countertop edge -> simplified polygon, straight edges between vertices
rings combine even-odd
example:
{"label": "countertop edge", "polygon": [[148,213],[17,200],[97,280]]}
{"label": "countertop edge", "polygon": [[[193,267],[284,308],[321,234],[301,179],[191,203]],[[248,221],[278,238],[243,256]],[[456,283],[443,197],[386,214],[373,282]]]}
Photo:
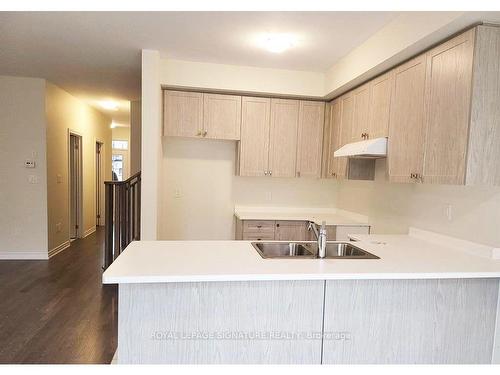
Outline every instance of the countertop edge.
{"label": "countertop edge", "polygon": [[486,278],[491,279],[500,278],[500,272],[461,272],[439,273],[394,273],[336,274],[274,274],[264,275],[260,274],[250,275],[209,275],[171,276],[167,277],[163,276],[146,276],[124,277],[103,277],[102,284],[108,285],[112,284],[157,283],[178,283],[201,282],[264,281],[294,281],[319,280],[323,281],[336,280],[415,280],[438,279],[467,279]]}

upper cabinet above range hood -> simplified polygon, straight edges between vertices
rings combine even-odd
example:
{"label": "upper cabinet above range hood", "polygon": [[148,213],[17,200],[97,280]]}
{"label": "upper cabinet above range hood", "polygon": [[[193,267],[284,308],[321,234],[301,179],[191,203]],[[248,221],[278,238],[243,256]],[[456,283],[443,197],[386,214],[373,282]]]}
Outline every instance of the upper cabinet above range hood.
{"label": "upper cabinet above range hood", "polygon": [[347,144],[342,147],[334,152],[334,157],[342,157],[365,158],[385,158],[387,155],[387,137],[383,137],[379,138],[352,143]]}

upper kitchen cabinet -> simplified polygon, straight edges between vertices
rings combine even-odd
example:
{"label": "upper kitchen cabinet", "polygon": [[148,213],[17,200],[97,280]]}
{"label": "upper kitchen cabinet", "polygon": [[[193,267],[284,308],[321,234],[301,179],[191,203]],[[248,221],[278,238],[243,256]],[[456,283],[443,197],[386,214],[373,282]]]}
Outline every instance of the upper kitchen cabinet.
{"label": "upper kitchen cabinet", "polygon": [[296,177],[321,177],[322,148],[324,119],[325,106],[325,102],[304,101],[300,101],[299,108],[298,138],[297,153],[297,166]]}
{"label": "upper kitchen cabinet", "polygon": [[331,103],[330,126],[329,140],[328,167],[327,178],[343,178],[345,175],[345,168],[343,168],[346,163],[346,158],[334,158],[334,152],[342,146],[341,131],[342,100],[341,98],[335,100]]}
{"label": "upper kitchen cabinet", "polygon": [[394,82],[390,112],[390,119],[387,166],[390,182],[418,182],[423,173],[423,161],[425,137],[424,105],[426,70],[426,55],[421,55],[402,65],[394,70]]}
{"label": "upper kitchen cabinet", "polygon": [[475,47],[473,67],[472,95],[470,117],[466,175],[466,184],[491,185],[500,185],[500,167],[499,163],[500,157],[500,37],[500,31],[499,27],[483,26],[478,26],[476,30]]}
{"label": "upper kitchen cabinet", "polygon": [[475,29],[472,29],[438,46],[427,53],[426,118],[427,137],[426,137],[423,178],[425,182],[445,184],[461,184],[465,183],[465,178],[472,86],[474,43]]}
{"label": "upper kitchen cabinet", "polygon": [[322,148],[322,153],[321,176],[323,178],[328,178],[329,159],[330,147],[329,148],[330,143],[330,139],[331,123],[330,119],[331,115],[331,109],[333,101],[325,104],[324,119],[323,133]]}
{"label": "upper kitchen cabinet", "polygon": [[367,135],[369,132],[370,104],[371,98],[370,87],[370,83],[368,83],[356,89],[352,92],[353,98],[353,118],[351,128],[351,142],[355,142],[367,139]]}
{"label": "upper kitchen cabinet", "polygon": [[241,129],[241,139],[238,150],[238,164],[239,169],[238,174],[241,176],[268,176],[269,148],[270,116],[271,110],[271,101],[269,98],[251,97],[242,97],[242,104]]}
{"label": "upper kitchen cabinet", "polygon": [[342,179],[346,178],[356,180],[374,180],[374,161],[367,159],[350,159],[346,157],[334,157],[334,152],[351,141],[351,128],[354,116],[354,95],[350,92],[331,102],[331,106],[329,124],[328,159],[328,167],[326,177],[329,178]]}
{"label": "upper kitchen cabinet", "polygon": [[198,93],[166,90],[164,93],[164,114],[163,135],[168,136],[191,137],[203,136],[203,93]]}
{"label": "upper kitchen cabinet", "polygon": [[376,78],[370,82],[371,99],[369,121],[367,133],[365,138],[370,139],[384,137],[388,137],[389,127],[389,122],[391,99],[394,77],[394,71],[392,70]]}
{"label": "upper kitchen cabinet", "polygon": [[415,182],[466,185],[500,185],[500,146],[500,81],[500,27],[478,26],[453,38],[395,69],[394,88],[392,99],[389,132],[388,155],[389,179],[394,182]]}
{"label": "upper kitchen cabinet", "polygon": [[296,177],[296,172],[297,146],[299,114],[299,100],[277,99],[271,99],[271,116],[269,146],[269,164],[268,175],[275,177]]}
{"label": "upper kitchen cabinet", "polygon": [[242,101],[241,96],[214,94],[203,94],[203,136],[207,138],[226,140],[240,140],[241,111],[241,105]]}
{"label": "upper kitchen cabinet", "polygon": [[241,112],[241,96],[201,93],[164,90],[164,126],[163,135],[168,136],[191,137],[197,137],[226,140],[240,140]]}

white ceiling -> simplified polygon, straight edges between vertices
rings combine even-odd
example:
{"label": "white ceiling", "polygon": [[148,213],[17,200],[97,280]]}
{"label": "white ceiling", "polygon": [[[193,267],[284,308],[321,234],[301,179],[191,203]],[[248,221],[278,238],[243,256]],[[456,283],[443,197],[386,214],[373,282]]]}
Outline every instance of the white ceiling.
{"label": "white ceiling", "polygon": [[[138,99],[140,95],[140,49],[155,49],[161,52],[163,58],[312,71],[324,71],[395,17],[398,13],[390,12],[88,12],[71,12],[17,13],[1,12],[0,17],[0,74],[29,76],[45,78],[92,104],[105,99],[121,100],[119,112],[107,111],[117,123],[128,123],[128,100]],[[265,32],[279,32],[294,33],[299,39],[297,46],[282,54],[272,54],[255,45],[255,37]]]}

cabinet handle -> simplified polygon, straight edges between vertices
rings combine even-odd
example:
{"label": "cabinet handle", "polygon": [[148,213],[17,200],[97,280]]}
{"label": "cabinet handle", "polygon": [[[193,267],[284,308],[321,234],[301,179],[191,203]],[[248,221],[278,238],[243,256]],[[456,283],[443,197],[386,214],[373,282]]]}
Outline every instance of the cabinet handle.
{"label": "cabinet handle", "polygon": [[272,175],[272,171],[270,171],[268,172],[271,177]]}
{"label": "cabinet handle", "polygon": [[297,177],[300,177],[300,171],[297,171],[296,174]]}
{"label": "cabinet handle", "polygon": [[199,129],[196,135],[199,136],[203,135],[202,134],[202,131],[200,130]]}
{"label": "cabinet handle", "polygon": [[207,130],[203,131],[203,137],[205,137],[206,136],[208,132],[206,131]]}
{"label": "cabinet handle", "polygon": [[264,171],[264,173],[267,177],[268,174],[268,171]]}

